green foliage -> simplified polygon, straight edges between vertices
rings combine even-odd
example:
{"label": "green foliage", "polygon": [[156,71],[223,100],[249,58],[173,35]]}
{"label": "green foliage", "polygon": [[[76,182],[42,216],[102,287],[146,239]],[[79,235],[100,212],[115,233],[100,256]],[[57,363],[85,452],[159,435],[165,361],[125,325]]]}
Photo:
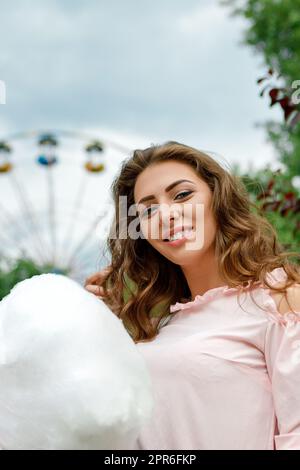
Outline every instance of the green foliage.
{"label": "green foliage", "polygon": [[[273,69],[281,78],[283,87],[291,91],[288,95],[292,96],[295,91],[293,84],[300,79],[300,0],[221,0],[221,4],[229,6],[234,15],[240,15],[247,19],[248,25],[244,38],[244,43],[253,47],[264,59],[267,68]],[[295,175],[300,175],[300,123],[294,126],[273,122],[267,122],[265,126],[269,139],[273,144],[280,161],[285,164],[287,172],[290,178]]]}
{"label": "green foliage", "polygon": [[[281,170],[274,174],[268,167],[264,170],[257,171],[247,175],[243,175],[243,179],[250,194],[252,201],[257,205],[258,211],[270,221],[276,230],[280,241],[286,249],[293,251],[299,251],[300,241],[300,199],[299,190],[292,185],[293,177],[300,175],[300,121],[294,120],[292,125],[288,121],[287,114],[291,105],[299,111],[298,103],[292,101],[296,81],[300,80],[300,0],[221,0],[220,3],[230,7],[233,15],[240,15],[247,20],[248,26],[244,35],[244,43],[250,45],[264,58],[266,69],[269,69],[268,78],[273,81],[275,74],[282,84],[269,86],[270,106],[281,105],[284,112],[282,122],[269,121],[261,125],[265,128],[269,140],[275,149],[278,159],[281,164]],[[285,100],[276,99],[284,89]],[[266,78],[258,78],[258,84],[266,83]],[[261,97],[268,88],[268,85],[261,93]]]}
{"label": "green foliage", "polygon": [[240,174],[236,172],[241,178],[247,189],[250,199],[255,205],[257,213],[264,217],[270,222],[277,232],[279,241],[287,251],[299,251],[300,241],[300,191],[293,184],[287,172],[279,169],[275,172],[269,167],[264,169],[250,172],[246,174]]}
{"label": "green foliage", "polygon": [[[8,265],[5,269],[3,268],[0,269],[0,300],[10,293],[11,289],[19,282],[25,279],[30,278],[35,275],[52,272],[57,272],[51,265],[39,266],[33,261],[30,259],[25,258],[14,261],[10,261],[6,258],[5,260]],[[67,274],[67,271],[60,270],[59,273],[63,274]],[[4,261],[2,257],[2,261]]]}
{"label": "green foliage", "polygon": [[286,84],[291,86],[293,81],[300,79],[300,0],[225,0],[220,3],[230,6],[234,14],[243,16],[248,20],[249,26],[245,34],[244,42],[252,46],[260,53],[264,56],[266,65],[280,72],[284,79]]}
{"label": "green foliage", "polygon": [[295,176],[300,175],[300,129],[299,125],[292,131],[285,123],[267,122],[264,126],[267,132],[269,141],[272,143],[277,155],[278,159],[285,165],[287,177],[291,179]]}

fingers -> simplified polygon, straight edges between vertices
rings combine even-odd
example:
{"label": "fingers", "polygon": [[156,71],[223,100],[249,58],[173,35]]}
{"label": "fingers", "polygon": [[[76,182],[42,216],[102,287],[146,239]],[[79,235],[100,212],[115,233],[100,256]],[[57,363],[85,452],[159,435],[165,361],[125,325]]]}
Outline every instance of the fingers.
{"label": "fingers", "polygon": [[104,291],[102,287],[101,286],[93,285],[90,284],[85,287],[86,290],[98,296],[102,296],[104,295]]}
{"label": "fingers", "polygon": [[97,283],[98,284],[103,282],[110,272],[111,271],[110,266],[107,266],[107,267],[100,271],[92,274],[92,275],[87,278],[86,278],[84,286],[85,287],[88,285]]}
{"label": "fingers", "polygon": [[98,285],[92,284],[87,284],[84,288],[89,292],[94,294],[95,295],[100,298],[104,298],[108,295],[109,295],[110,290],[108,290],[108,294],[106,295],[104,291],[104,288]]}
{"label": "fingers", "polygon": [[110,265],[98,272],[94,273],[85,280],[84,288],[89,292],[94,294],[94,295],[100,299],[106,298],[105,297],[104,289],[101,285],[109,274],[110,274],[111,270],[111,265]]}
{"label": "fingers", "polygon": [[88,284],[92,284],[93,283],[99,279],[100,272],[96,272],[98,273],[95,273],[87,278],[86,278],[84,286],[86,287]]}

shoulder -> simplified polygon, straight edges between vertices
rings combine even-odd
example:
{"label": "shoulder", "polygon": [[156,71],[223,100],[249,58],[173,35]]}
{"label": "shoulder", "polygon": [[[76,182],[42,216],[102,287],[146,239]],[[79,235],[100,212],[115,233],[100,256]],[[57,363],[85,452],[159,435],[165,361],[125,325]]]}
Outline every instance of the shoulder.
{"label": "shoulder", "polygon": [[[277,292],[270,290],[269,294],[273,299],[276,305],[278,313],[281,315],[284,315],[293,311],[300,313],[300,284],[295,283],[288,287],[286,291],[286,296],[282,293]],[[284,284],[276,284],[276,287],[284,286]]]}
{"label": "shoulder", "polygon": [[261,290],[263,298],[263,303],[268,315],[268,320],[274,320],[278,323],[285,325],[291,321],[294,322],[300,322],[300,283],[295,282],[287,287],[286,286],[288,280],[288,276],[283,267],[279,267],[268,273],[266,277],[269,285],[276,288],[284,288],[286,287],[286,294],[275,290],[266,285],[263,285]]}

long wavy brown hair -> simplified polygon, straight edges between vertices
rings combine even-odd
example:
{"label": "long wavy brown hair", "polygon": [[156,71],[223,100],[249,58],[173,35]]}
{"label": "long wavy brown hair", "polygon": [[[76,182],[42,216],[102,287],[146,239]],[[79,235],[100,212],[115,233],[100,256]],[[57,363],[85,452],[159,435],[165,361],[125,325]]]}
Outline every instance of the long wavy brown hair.
{"label": "long wavy brown hair", "polygon": [[[206,182],[212,193],[212,208],[217,224],[215,251],[219,264],[220,275],[228,282],[226,286],[241,289],[261,283],[272,290],[284,294],[287,301],[287,288],[296,282],[300,284],[300,269],[298,263],[288,259],[292,256],[299,256],[297,252],[285,252],[278,240],[276,232],[270,223],[257,210],[255,204],[251,202],[245,186],[239,177],[231,174],[216,161],[204,152],[178,142],[170,141],[161,145],[153,145],[143,150],[135,150],[132,156],[122,162],[121,168],[111,187],[115,208],[114,219],[106,243],[111,256],[110,271],[103,285],[106,294],[104,301],[113,312],[122,320],[125,327],[135,342],[149,341],[155,338],[161,326],[170,315],[170,305],[191,298],[191,293],[181,268],[164,257],[143,237],[133,239],[124,233],[124,224],[119,216],[122,203],[120,197],[126,196],[126,230],[137,215],[128,215],[129,206],[134,205],[134,189],[137,178],[149,165],[168,160],[176,160],[190,165],[199,177]],[[269,284],[266,278],[267,273],[278,267],[283,267],[287,275],[287,283],[283,286],[276,286]]]}

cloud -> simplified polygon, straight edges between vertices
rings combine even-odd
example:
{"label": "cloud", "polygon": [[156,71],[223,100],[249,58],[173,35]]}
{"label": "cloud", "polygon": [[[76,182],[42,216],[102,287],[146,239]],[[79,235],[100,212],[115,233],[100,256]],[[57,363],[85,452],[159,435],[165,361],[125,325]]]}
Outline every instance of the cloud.
{"label": "cloud", "polygon": [[208,147],[226,155],[234,161],[258,161],[265,155],[272,158],[272,148],[263,140],[262,133],[253,127],[254,121],[281,116],[274,108],[271,112],[266,102],[259,97],[255,80],[263,71],[259,58],[254,56],[248,48],[239,46],[245,22],[230,18],[228,10],[219,6],[217,0],[152,2],[144,0],[114,1],[56,1],[18,0],[11,4],[7,3],[2,8],[0,73],[7,84],[7,104],[1,110],[3,118],[11,130],[30,128],[110,128],[118,134],[132,134],[161,142],[170,138],[201,147]]}

